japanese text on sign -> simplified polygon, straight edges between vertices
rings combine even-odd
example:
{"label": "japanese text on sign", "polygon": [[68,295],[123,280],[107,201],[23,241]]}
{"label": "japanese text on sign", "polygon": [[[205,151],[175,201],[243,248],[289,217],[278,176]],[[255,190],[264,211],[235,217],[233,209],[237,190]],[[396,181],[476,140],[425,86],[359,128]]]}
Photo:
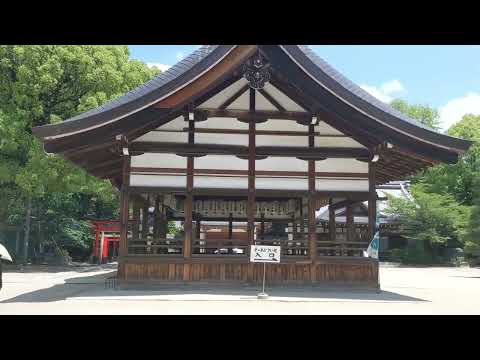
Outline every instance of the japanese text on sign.
{"label": "japanese text on sign", "polygon": [[280,263],[280,246],[274,246],[256,245],[252,245],[250,253],[250,262],[273,262]]}

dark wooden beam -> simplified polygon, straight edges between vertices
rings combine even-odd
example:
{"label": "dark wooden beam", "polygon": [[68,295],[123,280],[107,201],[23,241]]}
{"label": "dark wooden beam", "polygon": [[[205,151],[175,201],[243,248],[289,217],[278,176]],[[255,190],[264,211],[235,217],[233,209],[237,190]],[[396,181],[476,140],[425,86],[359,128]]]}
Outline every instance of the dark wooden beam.
{"label": "dark wooden beam", "polygon": [[[315,201],[316,203],[315,194],[316,183],[315,170],[315,160],[308,160],[308,189],[309,193],[308,200],[308,227],[309,245],[310,259],[314,262],[317,257],[317,237],[316,232]],[[315,144],[314,125],[310,124],[309,127],[309,131],[308,140],[309,148],[314,148]],[[312,281],[316,280],[315,279],[313,273],[312,275]]]}
{"label": "dark wooden beam", "polygon": [[[163,173],[180,174],[186,174],[186,168],[160,168],[138,167],[132,167],[130,172],[137,173],[148,173],[159,174]],[[248,176],[248,170],[222,169],[194,169],[194,175],[209,175],[213,174],[226,175],[241,175]],[[256,170],[256,175],[270,176],[275,177],[279,176],[308,177],[308,171],[286,171],[264,170]],[[323,172],[316,172],[315,177],[340,178],[368,178],[368,173]],[[256,158],[258,161],[258,156]]]}
{"label": "dark wooden beam", "polygon": [[[184,225],[184,231],[185,235],[184,242],[183,254],[184,258],[191,258],[191,247],[193,236],[193,195],[194,173],[194,157],[190,156],[187,159],[187,170],[186,189],[184,211],[185,218]],[[193,145],[194,141],[195,121],[188,121],[188,114],[186,114],[185,119],[189,124],[189,130],[188,141],[189,145]],[[184,274],[184,278],[188,279],[190,276]]]}
{"label": "dark wooden beam", "polygon": [[[256,134],[259,135],[285,136],[305,136],[309,133],[305,131],[297,131],[275,130],[256,130]],[[219,134],[237,134],[248,135],[248,130],[234,129],[216,129],[210,128],[208,129],[196,129],[196,133]],[[315,132],[315,137],[334,138],[347,138],[348,136],[340,134],[322,134],[319,132]],[[180,131],[166,130],[162,132],[178,132]],[[184,128],[181,132],[188,132],[188,128]],[[162,130],[155,130],[160,132]]]}
{"label": "dark wooden beam", "polygon": [[228,225],[228,239],[232,240],[233,228],[233,217],[232,213],[229,214]]}
{"label": "dark wooden beam", "polygon": [[[122,177],[122,185],[120,195],[120,233],[119,256],[124,257],[128,255],[127,233],[128,229],[129,211],[129,200],[130,166],[130,156],[123,156]],[[123,274],[119,274],[120,276]]]}
{"label": "dark wooden beam", "polygon": [[333,203],[332,198],[330,198],[329,203],[329,236],[331,241],[335,241],[336,239],[336,227],[335,212],[332,208]]}
{"label": "dark wooden beam", "polygon": [[260,89],[259,91],[276,109],[281,112],[285,112],[286,110],[283,106],[264,89]]}
{"label": "dark wooden beam", "polygon": [[[130,144],[130,150],[135,151],[158,153],[168,153],[188,155],[202,154],[213,155],[238,155],[249,156],[249,148],[245,146],[233,145],[203,144],[170,143],[150,142],[134,142]],[[370,151],[364,148],[322,147],[306,148],[282,146],[258,146],[256,149],[256,155],[265,156],[298,157],[315,159],[320,158],[362,158],[366,160],[371,159],[372,155]]]}
{"label": "dark wooden beam", "polygon": [[369,241],[371,241],[375,233],[376,219],[376,202],[377,198],[375,186],[375,163],[369,161],[369,187],[368,210],[368,229]]}
{"label": "dark wooden beam", "polygon": [[249,111],[245,110],[231,110],[209,109],[199,109],[195,111],[203,113],[203,116],[214,117],[236,118],[239,119],[251,120],[252,119],[256,121],[265,121],[265,119],[294,120],[308,124],[311,120],[312,114],[305,112],[283,111],[284,112],[277,111],[273,111],[257,110],[253,113]]}
{"label": "dark wooden beam", "polygon": [[242,95],[249,89],[249,85],[247,84],[242,87],[229,98],[217,108],[221,109],[219,110],[224,110]]}
{"label": "dark wooden beam", "polygon": [[354,238],[355,233],[354,222],[353,210],[353,206],[354,205],[350,204],[346,206],[346,217],[347,237],[347,241],[352,242],[350,241],[355,241],[355,236]]}
{"label": "dark wooden beam", "polygon": [[[256,123],[253,115],[250,119],[249,124],[248,161],[248,186],[247,209],[247,215],[248,219],[247,226],[248,241],[250,245],[254,245],[254,223],[256,206],[255,205],[255,172],[256,150],[256,137],[255,133],[256,127]],[[252,115],[255,113],[255,90],[250,88],[249,114]]]}

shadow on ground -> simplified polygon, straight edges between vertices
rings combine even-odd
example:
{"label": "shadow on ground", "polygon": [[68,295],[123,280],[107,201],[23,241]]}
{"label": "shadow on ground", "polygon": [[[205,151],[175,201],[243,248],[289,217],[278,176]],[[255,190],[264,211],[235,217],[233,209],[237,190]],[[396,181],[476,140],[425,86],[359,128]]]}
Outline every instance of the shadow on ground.
{"label": "shadow on ground", "polygon": [[100,270],[117,270],[117,263],[109,263],[107,264],[98,265],[92,264],[84,264],[64,266],[44,265],[3,265],[3,273],[49,273],[72,272],[90,272]]}
{"label": "shadow on ground", "polygon": [[[105,279],[116,274],[116,270],[111,271],[111,272],[88,276],[70,278],[65,280],[65,283],[61,284],[57,284],[48,288],[45,288],[26,293],[1,301],[0,303],[11,303],[26,302],[30,303],[35,302],[50,302],[64,300],[69,297],[73,297],[93,292],[104,289],[105,283]],[[8,286],[8,282],[4,283],[4,287]]]}
{"label": "shadow on ground", "polygon": [[[29,292],[1,301],[0,303],[35,303],[60,301],[69,298],[73,299],[78,298],[93,300],[97,299],[106,301],[113,300],[135,300],[139,301],[150,300],[160,301],[165,300],[178,300],[202,301],[227,300],[225,297],[233,296],[233,300],[245,300],[255,298],[261,288],[250,286],[217,286],[217,284],[205,285],[181,285],[177,286],[167,285],[151,290],[133,290],[105,289],[105,279],[115,275],[115,271],[111,272],[89,276],[66,279],[64,284],[58,284],[51,287]],[[270,287],[266,289],[271,298],[283,298],[278,301],[301,301],[305,300],[312,301],[318,300],[329,301],[355,300],[362,301],[397,302],[424,302],[428,300],[402,295],[394,292],[348,289],[334,289],[314,287]],[[190,297],[181,298],[185,295],[196,295],[201,298]],[[215,299],[216,296],[224,298]]]}

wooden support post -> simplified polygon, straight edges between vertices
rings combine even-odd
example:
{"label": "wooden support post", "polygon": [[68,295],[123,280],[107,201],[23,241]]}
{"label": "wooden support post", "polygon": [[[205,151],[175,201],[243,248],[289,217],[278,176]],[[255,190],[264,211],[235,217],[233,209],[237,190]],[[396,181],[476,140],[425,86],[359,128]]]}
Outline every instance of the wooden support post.
{"label": "wooden support post", "polygon": [[368,234],[369,238],[368,241],[372,240],[375,233],[376,219],[376,202],[377,198],[375,184],[375,163],[369,161],[369,187],[368,210]]}
{"label": "wooden support post", "polygon": [[[316,233],[315,200],[315,160],[308,160],[308,189],[309,193],[308,202],[308,235],[309,241],[310,259],[314,262],[317,256],[317,238]],[[314,129],[314,125],[310,123],[309,128],[309,148],[314,148],[314,142],[315,138]]]}
{"label": "wooden support post", "polygon": [[354,217],[353,216],[353,205],[349,203],[346,207],[346,219],[347,237],[347,241],[355,241]]}
{"label": "wooden support post", "polygon": [[333,201],[333,200],[334,199],[330,198],[329,203],[329,233],[331,242],[336,240],[336,227],[335,212],[333,208],[332,209]]}
{"label": "wooden support post", "polygon": [[260,235],[260,239],[263,240],[264,240],[265,228],[265,216],[263,212],[261,215],[261,220]]}
{"label": "wooden support post", "polygon": [[[192,224],[193,220],[193,195],[194,157],[190,155],[187,159],[187,175],[186,194],[184,208],[184,231],[185,235],[183,252],[184,258],[190,258],[191,254],[191,244],[193,236],[193,228]],[[189,122],[189,130],[188,141],[190,144],[194,143],[194,128],[195,124],[194,121],[188,121],[188,113],[185,120]]]}
{"label": "wooden support post", "polygon": [[233,214],[231,213],[229,214],[228,231],[228,239],[230,240],[232,239],[233,227]]}
{"label": "wooden support post", "polygon": [[247,211],[247,227],[248,241],[250,245],[254,244],[254,234],[255,204],[255,168],[256,148],[255,138],[256,124],[253,115],[255,112],[255,90],[251,88],[250,91],[250,105],[249,109],[252,116],[249,122],[249,134],[248,157],[248,188]]}
{"label": "wooden support post", "polygon": [[196,221],[196,232],[195,239],[198,240],[200,239],[201,221],[199,218],[198,218]]}
{"label": "wooden support post", "polygon": [[144,201],[142,209],[142,241],[146,242],[148,239],[149,228],[148,224],[149,210],[149,195],[147,195],[147,199],[145,200],[144,198]]}
{"label": "wooden support post", "polygon": [[122,181],[122,185],[120,197],[120,237],[119,252],[120,258],[128,255],[128,246],[127,241],[129,214],[129,197],[130,164],[130,160],[131,160],[129,155],[123,155]]}
{"label": "wooden support post", "polygon": [[[194,156],[188,156],[187,161],[187,176],[186,193],[184,211],[184,231],[185,235],[183,253],[185,259],[191,258],[191,250],[193,235],[193,195],[194,173]],[[190,119],[189,112],[185,115],[185,119],[189,125],[188,140],[189,145],[194,144],[195,126],[194,119]],[[190,281],[190,264],[185,263],[183,269],[183,281]]]}

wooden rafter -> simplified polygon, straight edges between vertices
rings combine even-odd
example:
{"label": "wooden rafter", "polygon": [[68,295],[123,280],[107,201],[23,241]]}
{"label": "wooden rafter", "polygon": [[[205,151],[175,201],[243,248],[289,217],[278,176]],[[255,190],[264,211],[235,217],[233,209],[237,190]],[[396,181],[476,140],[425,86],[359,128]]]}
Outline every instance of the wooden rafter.
{"label": "wooden rafter", "polygon": [[259,93],[269,101],[277,110],[281,112],[285,112],[287,110],[274,98],[264,89],[259,89]]}
{"label": "wooden rafter", "polygon": [[237,91],[223,103],[218,107],[220,110],[224,110],[242,95],[249,89],[249,85],[247,84],[246,84]]}

